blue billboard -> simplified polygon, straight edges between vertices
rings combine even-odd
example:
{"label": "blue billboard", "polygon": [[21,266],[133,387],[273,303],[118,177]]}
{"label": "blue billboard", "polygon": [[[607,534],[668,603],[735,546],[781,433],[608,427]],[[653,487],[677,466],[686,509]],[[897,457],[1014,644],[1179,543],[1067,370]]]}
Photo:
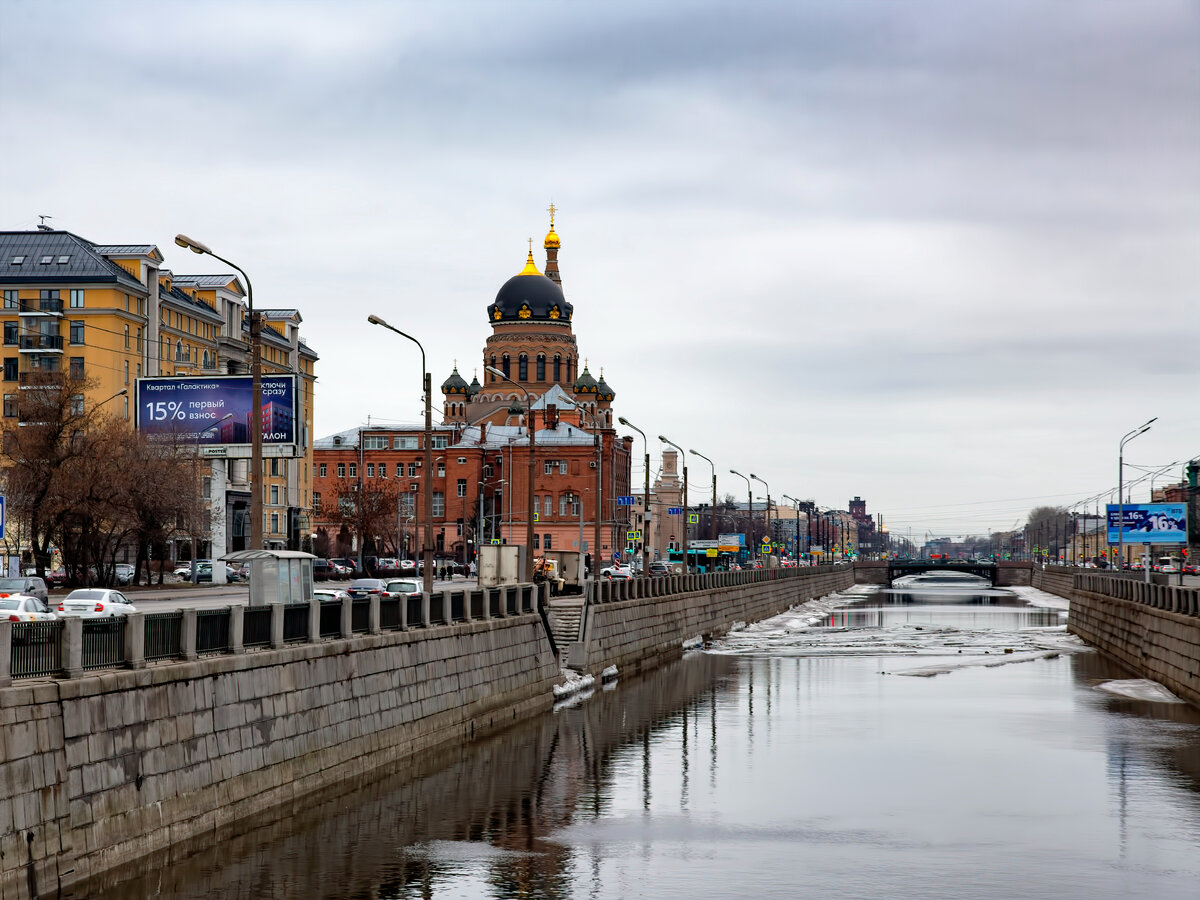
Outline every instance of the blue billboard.
{"label": "blue billboard", "polygon": [[[1130,544],[1185,544],[1187,540],[1187,524],[1185,504],[1127,504],[1123,506],[1107,504],[1107,518],[1108,544],[1115,544],[1119,542]],[[1120,539],[1118,535],[1118,520],[1123,513],[1123,522]]]}
{"label": "blue billboard", "polygon": [[[174,377],[145,378],[137,380],[136,422],[138,431],[152,441],[168,441],[202,445],[249,445],[252,441],[252,377],[239,375],[211,377]],[[297,444],[295,375],[263,375],[261,379],[261,430],[264,445]]]}

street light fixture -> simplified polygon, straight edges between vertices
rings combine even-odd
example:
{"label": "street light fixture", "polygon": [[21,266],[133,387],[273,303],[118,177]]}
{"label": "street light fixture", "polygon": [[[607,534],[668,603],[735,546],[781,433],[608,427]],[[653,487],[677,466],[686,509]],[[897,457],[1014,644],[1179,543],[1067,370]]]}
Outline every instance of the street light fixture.
{"label": "street light fixture", "polygon": [[765,540],[770,541],[772,537],[770,525],[771,502],[769,486],[765,480],[752,473],[748,476],[753,480],[756,480],[763,484],[766,490],[765,523]]}
{"label": "street light fixture", "polygon": [[683,508],[682,543],[684,566],[684,574],[689,574],[688,533],[688,515],[689,511],[688,500],[688,472],[685,453],[683,449],[669,440],[663,435],[659,435],[660,441],[677,450],[683,463],[682,474],[683,481],[682,502]]}
{"label": "street light fixture", "polygon": [[800,560],[801,550],[799,512],[800,502],[797,498],[783,493],[782,498],[793,502],[795,510],[795,544],[793,550],[793,559]]}
{"label": "street light fixture", "polygon": [[716,542],[717,538],[716,516],[717,496],[717,484],[715,470],[715,465],[712,460],[693,449],[689,449],[689,452],[703,459],[709,463],[711,469],[712,491],[712,507],[710,513],[710,539]]}
{"label": "street light fixture", "polygon": [[730,468],[730,473],[742,478],[746,481],[748,496],[748,544],[747,551],[748,555],[753,552],[753,540],[754,536],[753,521],[753,505],[752,486],[748,477]]}
{"label": "street light fixture", "polygon": [[424,440],[424,463],[425,475],[423,488],[425,513],[425,522],[422,555],[423,579],[423,591],[427,594],[431,594],[433,585],[433,514],[432,491],[433,482],[432,459],[432,398],[431,375],[428,370],[423,345],[414,337],[392,326],[380,317],[371,313],[368,317],[369,323],[383,327],[415,343],[420,350],[423,379],[423,389],[425,405]]}
{"label": "street light fixture", "polygon": [[262,473],[263,451],[262,439],[261,354],[261,321],[254,309],[251,280],[240,266],[218,255],[205,245],[182,234],[176,234],[175,244],[201,255],[209,255],[238,271],[246,281],[247,301],[250,333],[251,401],[251,506],[250,510],[251,524],[250,549],[263,550],[263,496]]}
{"label": "street light fixture", "polygon": [[[1157,420],[1156,416],[1137,428],[1133,429],[1122,438],[1119,444],[1118,519],[1117,525],[1118,537],[1118,550],[1117,559],[1119,572],[1124,570],[1123,538],[1124,530],[1123,453],[1125,444],[1149,430],[1153,422]],[[1149,567],[1146,567],[1147,581],[1149,581]]]}
{"label": "street light fixture", "polygon": [[649,487],[650,481],[650,458],[648,450],[648,441],[644,432],[623,417],[618,417],[619,423],[633,429],[639,433],[643,439],[644,447],[644,507],[643,526],[644,530],[642,543],[643,549],[643,555],[642,576],[649,575],[649,544],[651,520],[652,516],[651,512]]}
{"label": "street light fixture", "polygon": [[528,473],[528,505],[527,522],[525,580],[529,583],[533,583],[534,560],[533,553],[534,531],[534,512],[535,492],[534,487],[535,435],[534,414],[531,395],[528,390],[495,367],[484,365],[486,371],[518,388],[525,394],[526,403],[527,428],[529,440]]}

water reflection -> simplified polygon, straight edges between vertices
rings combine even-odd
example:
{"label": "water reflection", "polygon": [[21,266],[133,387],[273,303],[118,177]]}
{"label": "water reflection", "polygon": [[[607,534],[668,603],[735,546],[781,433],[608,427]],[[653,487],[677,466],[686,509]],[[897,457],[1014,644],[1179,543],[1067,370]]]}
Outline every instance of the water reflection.
{"label": "water reflection", "polygon": [[[492,738],[383,775],[369,774],[355,790],[314,799],[159,858],[71,894],[112,900],[149,897],[575,898],[739,896],[902,897],[1194,897],[1200,870],[1200,712],[1189,706],[1139,701],[1104,693],[1096,685],[1130,676],[1095,653],[1044,653],[1027,663],[989,668],[953,668],[968,656],[1004,663],[1011,648],[1044,648],[1066,640],[1059,611],[1029,607],[1011,592],[922,585],[837,598],[743,629],[706,654],[696,654]],[[894,678],[898,668],[932,663],[947,673],[934,678]]]}

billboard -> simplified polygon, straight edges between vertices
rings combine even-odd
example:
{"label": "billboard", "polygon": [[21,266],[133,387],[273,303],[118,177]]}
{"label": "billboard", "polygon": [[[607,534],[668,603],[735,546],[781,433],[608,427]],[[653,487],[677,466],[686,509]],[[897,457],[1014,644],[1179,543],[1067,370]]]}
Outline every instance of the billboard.
{"label": "billboard", "polygon": [[[1135,544],[1185,544],[1187,540],[1186,508],[1184,504],[1127,504],[1123,506],[1107,504],[1107,543],[1112,544],[1122,543]],[[1122,513],[1124,519],[1120,538],[1118,538],[1118,520]]]}
{"label": "billboard", "polygon": [[[136,428],[151,441],[196,444],[204,456],[248,456],[252,431],[252,377],[248,375],[207,377],[175,376],[137,379]],[[261,379],[261,428],[265,456],[291,456],[298,441],[296,376],[291,375],[263,375]]]}

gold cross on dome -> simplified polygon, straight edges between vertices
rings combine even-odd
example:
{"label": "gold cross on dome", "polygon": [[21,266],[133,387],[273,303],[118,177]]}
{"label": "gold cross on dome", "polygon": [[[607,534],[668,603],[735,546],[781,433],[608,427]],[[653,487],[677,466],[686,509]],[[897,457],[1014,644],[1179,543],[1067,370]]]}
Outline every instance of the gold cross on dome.
{"label": "gold cross on dome", "polygon": [[528,238],[529,248],[529,252],[531,255],[532,251],[532,237]]}
{"label": "gold cross on dome", "polygon": [[554,224],[554,217],[556,212],[556,208],[552,201],[551,202],[547,210],[550,215],[550,222],[551,230],[553,230]]}

